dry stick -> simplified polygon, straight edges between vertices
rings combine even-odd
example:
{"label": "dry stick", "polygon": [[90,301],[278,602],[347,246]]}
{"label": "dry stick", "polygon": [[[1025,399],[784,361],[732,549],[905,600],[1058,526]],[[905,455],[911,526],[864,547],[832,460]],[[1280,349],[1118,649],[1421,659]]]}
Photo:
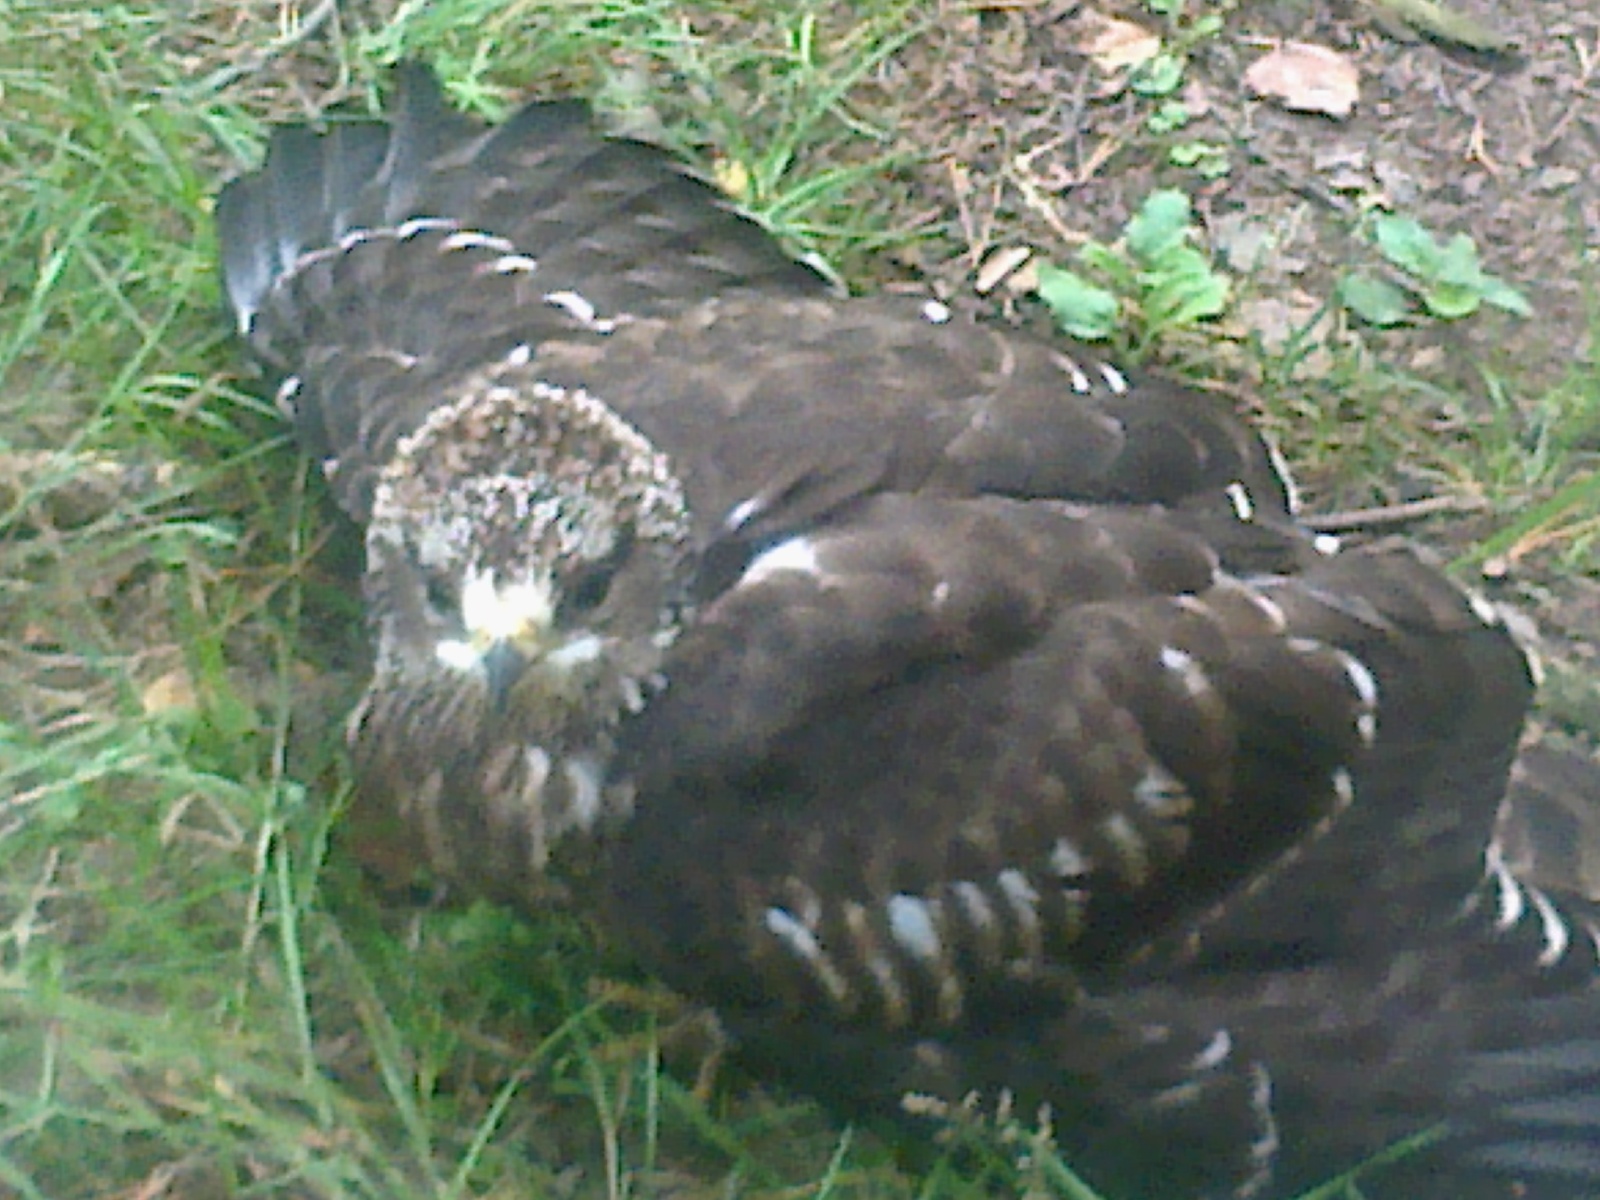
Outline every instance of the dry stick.
{"label": "dry stick", "polygon": [[1347,510],[1304,517],[1302,523],[1317,533],[1336,533],[1388,527],[1412,522],[1443,513],[1464,513],[1484,510],[1489,507],[1488,502],[1479,497],[1448,495],[1364,509]]}

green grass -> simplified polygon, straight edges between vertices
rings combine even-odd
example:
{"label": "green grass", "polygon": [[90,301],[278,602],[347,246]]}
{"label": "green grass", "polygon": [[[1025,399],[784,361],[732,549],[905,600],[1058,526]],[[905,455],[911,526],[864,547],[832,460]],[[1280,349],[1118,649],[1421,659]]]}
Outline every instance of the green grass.
{"label": "green grass", "polygon": [[[1009,1186],[1082,1197],[1050,1150],[1037,1146],[1019,1175],[1003,1157],[905,1174],[882,1144],[735,1077],[704,1093],[691,1086],[702,1054],[681,1013],[652,993],[594,984],[628,975],[565,917],[528,925],[484,909],[453,913],[375,898],[339,852],[342,718],[360,683],[364,640],[350,582],[351,545],[269,404],[254,396],[219,306],[208,204],[220,179],[254,159],[267,120],[299,116],[325,94],[370,101],[385,63],[410,53],[435,61],[464,105],[499,114],[532,88],[577,89],[716,169],[795,250],[820,254],[853,284],[869,286],[886,250],[937,237],[914,187],[890,58],[928,31],[929,7],[902,0],[807,6],[642,3],[481,0],[400,4],[365,28],[331,21],[302,39],[273,3],[128,4],[94,9],[0,0],[0,312],[0,909],[0,1190],[31,1200],[161,1195],[416,1198],[568,1196],[966,1197]],[[1345,496],[1385,499],[1375,484],[1406,456],[1427,477],[1484,489],[1497,507],[1524,511],[1472,557],[1554,529],[1563,569],[1592,569],[1594,484],[1573,474],[1592,433],[1598,381],[1576,370],[1564,386],[1531,399],[1499,379],[1486,409],[1382,372],[1350,352],[1310,386],[1292,353],[1250,362],[1267,386],[1268,416],[1317,469],[1344,458]],[[1361,429],[1393,410],[1396,393],[1462,409],[1465,433],[1442,442],[1413,421],[1386,421],[1376,448]]]}

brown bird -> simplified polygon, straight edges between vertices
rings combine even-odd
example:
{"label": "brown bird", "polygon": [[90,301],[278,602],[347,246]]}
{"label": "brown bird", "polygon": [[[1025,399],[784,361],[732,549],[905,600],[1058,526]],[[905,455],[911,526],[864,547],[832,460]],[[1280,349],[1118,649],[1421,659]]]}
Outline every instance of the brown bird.
{"label": "brown bird", "polygon": [[1569,1195],[1600,1187],[1600,1158],[1582,1150],[1600,1122],[1586,948],[1504,897],[1539,895],[1490,855],[1496,902],[1460,915],[1485,872],[1485,850],[1532,688],[1526,662],[1496,615],[1408,548],[1384,544],[1335,553],[1294,525],[1291,488],[1262,439],[1215,399],[1095,363],[1082,349],[960,319],[934,301],[840,296],[661,149],[601,133],[582,104],[537,102],[490,130],[449,112],[428,72],[402,68],[389,118],[277,130],[263,168],[228,185],[217,203],[225,288],[240,329],[367,542],[365,592],[376,651],[373,679],[349,726],[357,777],[354,840],[388,862],[395,847],[451,888],[536,910],[556,900],[582,905],[669,983],[721,1012],[753,1065],[848,1110],[897,1120],[1000,1091],[1056,1110],[1059,1138],[1092,1175],[1144,1195],[1279,1195],[1443,1120],[1451,1133],[1425,1169],[1484,1195]]}

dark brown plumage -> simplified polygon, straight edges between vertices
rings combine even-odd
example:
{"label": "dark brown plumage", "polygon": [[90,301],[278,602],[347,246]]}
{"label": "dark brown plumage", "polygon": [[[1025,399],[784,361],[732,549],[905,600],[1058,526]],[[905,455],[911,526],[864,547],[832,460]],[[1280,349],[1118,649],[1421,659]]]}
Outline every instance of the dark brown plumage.
{"label": "dark brown plumage", "polygon": [[[453,887],[536,909],[558,895],[582,904],[666,980],[722,1012],[753,1062],[846,1108],[885,1117],[1006,1088],[1069,1117],[1061,1139],[1099,1176],[1149,1194],[1276,1195],[1444,1117],[1461,1137],[1428,1168],[1493,1196],[1523,1178],[1552,1195],[1600,1181],[1600,1162],[1559,1163],[1569,1131],[1600,1127],[1580,1091],[1598,1071],[1563,1072],[1540,1047],[1586,1047],[1583,955],[1517,945],[1504,906],[1464,920],[1532,687],[1524,660],[1496,616],[1403,546],[1330,553],[1293,525],[1289,489],[1259,437],[1212,399],[909,299],[839,297],[658,149],[597,134],[582,106],[540,103],[487,132],[445,110],[430,76],[403,70],[391,121],[278,132],[263,170],[229,185],[217,206],[227,292],[240,326],[365,538],[375,677],[352,722],[358,842],[396,848]],[[1523,1102],[1577,1104],[1561,1129],[1518,1114]],[[1531,991],[1549,1028],[1507,1033]],[[1170,1162],[1132,1166],[1150,1137],[1171,1146]],[[1496,887],[1523,887],[1491,857]],[[1505,1048],[1533,1058],[1507,1071]]]}

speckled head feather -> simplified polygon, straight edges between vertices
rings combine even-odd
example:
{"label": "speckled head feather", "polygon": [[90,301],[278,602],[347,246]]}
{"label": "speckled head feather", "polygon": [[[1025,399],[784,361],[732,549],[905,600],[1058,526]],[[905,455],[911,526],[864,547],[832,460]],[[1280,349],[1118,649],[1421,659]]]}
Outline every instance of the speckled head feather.
{"label": "speckled head feather", "polygon": [[408,437],[379,477],[367,539],[366,590],[378,643],[374,679],[350,726],[362,796],[374,810],[399,804],[402,818],[424,831],[427,857],[451,879],[518,879],[549,862],[565,833],[596,831],[628,810],[630,796],[604,781],[613,730],[656,687],[661,661],[684,619],[689,567],[687,504],[668,460],[605,404],[582,390],[548,386],[522,353],[469,378]]}

